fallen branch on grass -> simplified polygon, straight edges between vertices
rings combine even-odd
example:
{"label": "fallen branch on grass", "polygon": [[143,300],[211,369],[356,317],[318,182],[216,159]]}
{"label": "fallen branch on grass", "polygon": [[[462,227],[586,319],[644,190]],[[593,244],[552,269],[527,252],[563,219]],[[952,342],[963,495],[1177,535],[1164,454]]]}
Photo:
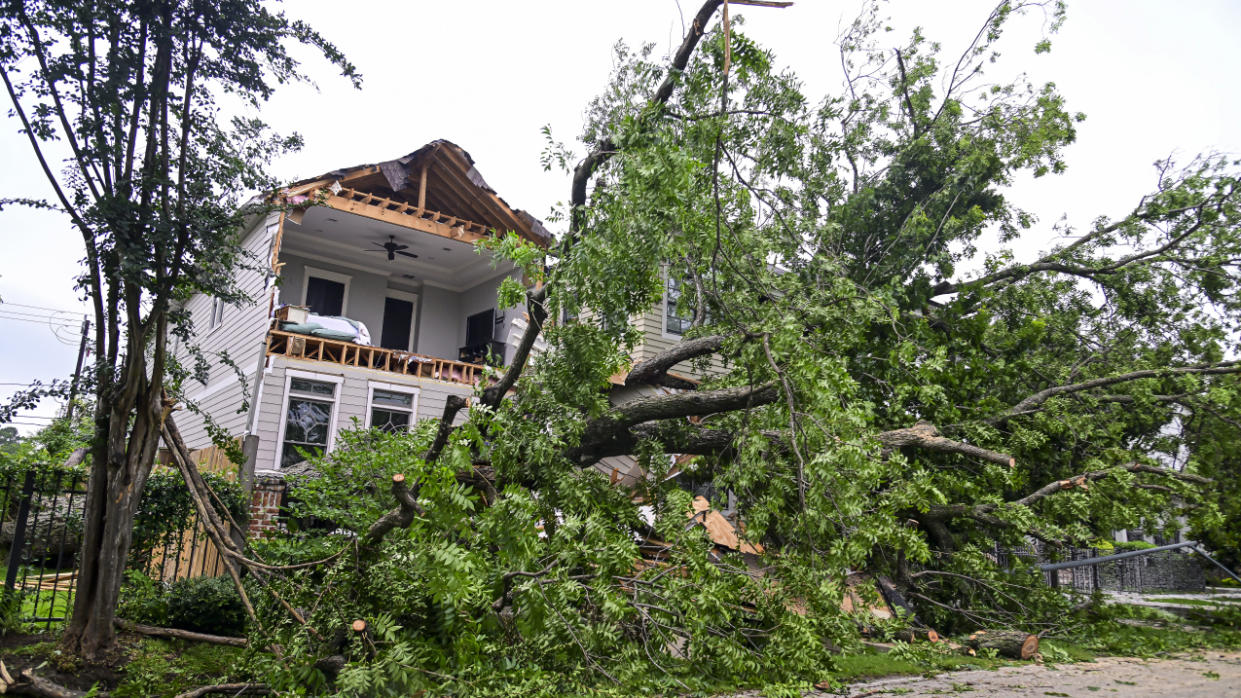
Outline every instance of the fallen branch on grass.
{"label": "fallen branch on grass", "polygon": [[232,695],[255,695],[271,693],[271,689],[264,684],[254,683],[230,683],[204,686],[178,694],[175,698],[197,698],[216,693],[224,693]]}
{"label": "fallen branch on grass", "polygon": [[145,625],[118,618],[114,620],[116,626],[125,631],[157,637],[161,637],[240,647],[246,647],[248,642],[247,638],[214,635],[170,628]]}

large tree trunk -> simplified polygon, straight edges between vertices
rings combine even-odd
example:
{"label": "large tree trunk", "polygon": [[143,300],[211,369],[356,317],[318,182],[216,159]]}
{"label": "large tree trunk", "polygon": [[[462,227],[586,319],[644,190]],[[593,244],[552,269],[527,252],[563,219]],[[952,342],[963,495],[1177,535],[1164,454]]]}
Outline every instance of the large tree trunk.
{"label": "large tree trunk", "polygon": [[[133,522],[158,446],[163,415],[159,386],[142,380],[136,391],[138,400],[124,398],[128,386],[117,386],[120,398],[110,403],[101,399],[96,415],[98,429],[87,490],[84,517],[83,545],[80,556],[78,581],[72,613],[62,641],[62,649],[85,658],[96,658],[108,652],[115,643],[115,616],[133,531]],[[137,407],[132,426],[127,429],[131,405]]]}

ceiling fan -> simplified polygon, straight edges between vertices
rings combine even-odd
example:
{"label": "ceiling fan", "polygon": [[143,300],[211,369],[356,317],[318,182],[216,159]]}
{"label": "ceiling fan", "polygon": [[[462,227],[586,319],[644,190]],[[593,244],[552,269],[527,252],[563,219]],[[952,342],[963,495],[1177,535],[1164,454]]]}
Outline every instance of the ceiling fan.
{"label": "ceiling fan", "polygon": [[418,258],[417,254],[402,251],[410,247],[404,244],[400,244],[395,241],[395,236],[390,236],[389,241],[384,243],[374,242],[371,243],[382,249],[363,249],[364,252],[386,252],[388,261],[395,261],[395,255],[401,255],[412,258]]}

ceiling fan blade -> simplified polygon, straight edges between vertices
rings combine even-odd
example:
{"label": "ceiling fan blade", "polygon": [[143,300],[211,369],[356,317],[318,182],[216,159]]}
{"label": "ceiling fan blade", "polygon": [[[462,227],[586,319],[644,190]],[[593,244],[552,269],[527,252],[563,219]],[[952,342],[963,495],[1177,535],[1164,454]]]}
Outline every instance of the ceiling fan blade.
{"label": "ceiling fan blade", "polygon": [[399,250],[395,250],[395,253],[408,257],[413,258],[418,258],[418,255],[414,253],[404,252]]}
{"label": "ceiling fan blade", "polygon": [[363,249],[359,251],[368,252],[385,252],[388,250],[384,249]]}
{"label": "ceiling fan blade", "polygon": [[398,244],[400,245],[395,245],[391,248],[397,251],[404,250],[409,248],[409,245],[403,244]]}
{"label": "ceiling fan blade", "polygon": [[388,243],[373,242],[372,240],[372,244],[376,245],[378,247],[382,248],[386,248],[386,247]]}

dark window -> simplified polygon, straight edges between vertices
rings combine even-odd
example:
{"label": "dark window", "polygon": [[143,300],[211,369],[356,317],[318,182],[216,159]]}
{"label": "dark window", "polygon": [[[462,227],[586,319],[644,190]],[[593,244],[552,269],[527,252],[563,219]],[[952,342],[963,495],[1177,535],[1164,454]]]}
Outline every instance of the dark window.
{"label": "dark window", "polygon": [[299,378],[292,378],[290,382],[290,392],[286,414],[284,436],[281,458],[281,468],[298,463],[311,455],[321,455],[328,445],[335,384]]}
{"label": "dark window", "polygon": [[389,349],[408,350],[414,309],[413,305],[410,301],[389,297],[385,301],[381,342],[381,346]]}
{"label": "dark window", "polygon": [[305,303],[313,313],[328,316],[338,316],[342,314],[345,288],[343,283],[311,276],[307,280],[306,298]]}
{"label": "dark window", "polygon": [[413,394],[409,393],[378,389],[374,389],[372,394],[371,407],[371,427],[391,432],[408,431],[410,424],[413,406]]}

